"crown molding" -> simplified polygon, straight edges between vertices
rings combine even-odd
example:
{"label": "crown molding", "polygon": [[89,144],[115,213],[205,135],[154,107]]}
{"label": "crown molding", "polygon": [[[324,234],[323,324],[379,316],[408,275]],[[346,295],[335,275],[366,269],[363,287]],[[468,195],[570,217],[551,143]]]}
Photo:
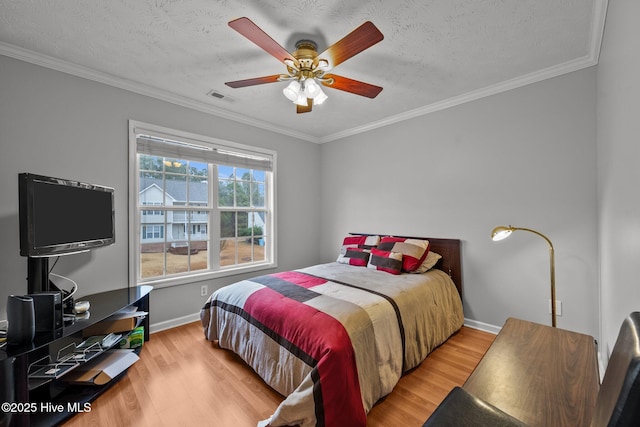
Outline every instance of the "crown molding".
{"label": "crown molding", "polygon": [[9,57],[93,81],[126,90],[135,93],[181,106],[241,123],[295,138],[315,143],[319,142],[318,138],[307,134],[275,126],[269,123],[254,119],[213,106],[157,88],[112,75],[35,52],[2,42],[0,42],[0,54]]}

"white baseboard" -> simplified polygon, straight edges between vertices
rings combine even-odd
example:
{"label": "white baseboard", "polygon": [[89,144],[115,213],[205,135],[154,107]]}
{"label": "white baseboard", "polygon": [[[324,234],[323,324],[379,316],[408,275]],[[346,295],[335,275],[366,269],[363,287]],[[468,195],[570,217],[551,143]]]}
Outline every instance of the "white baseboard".
{"label": "white baseboard", "polygon": [[[150,333],[154,333],[200,320],[200,312],[193,314],[161,322],[155,323],[150,325]],[[476,329],[493,334],[499,334],[501,327],[470,319],[464,318],[464,326]]]}
{"label": "white baseboard", "polygon": [[476,329],[497,335],[501,331],[501,327],[470,319],[464,318],[464,326]]}
{"label": "white baseboard", "polygon": [[200,320],[200,312],[193,314],[161,322],[150,324],[150,333],[160,332],[161,331],[190,323]]}
{"label": "white baseboard", "polygon": [[[200,320],[200,312],[193,314],[153,324],[150,325],[150,333],[153,333],[179,326]],[[470,319],[464,318],[464,326],[495,334],[499,334],[501,327]]]}

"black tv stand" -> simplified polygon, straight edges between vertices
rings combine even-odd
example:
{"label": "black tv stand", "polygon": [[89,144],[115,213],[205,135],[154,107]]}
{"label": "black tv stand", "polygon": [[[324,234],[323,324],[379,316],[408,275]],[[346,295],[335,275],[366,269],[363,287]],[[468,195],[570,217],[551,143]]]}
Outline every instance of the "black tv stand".
{"label": "black tv stand", "polygon": [[58,288],[50,279],[49,258],[47,257],[28,257],[28,264],[27,268],[28,274],[27,280],[28,286],[28,294],[33,294],[43,292],[60,292],[62,295],[63,304],[62,304],[64,315],[73,315],[74,307],[74,300],[69,291]]}
{"label": "black tv stand", "polygon": [[[90,302],[89,317],[82,319],[78,318],[54,333],[38,333],[31,344],[16,346],[5,346],[0,352],[0,371],[10,374],[2,376],[0,392],[8,390],[7,404],[13,404],[12,411],[0,411],[0,425],[19,426],[47,426],[56,425],[79,412],[90,408],[90,402],[125,375],[126,371],[103,386],[87,385],[72,385],[64,382],[63,378],[37,382],[29,378],[29,365],[48,355],[55,356],[58,351],[71,343],[79,344],[83,339],[82,331],[126,307],[135,306],[141,311],[149,312],[149,294],[153,288],[149,286],[140,286],[109,291],[81,297]],[[149,314],[142,321],[145,342],[149,340]]]}
{"label": "black tv stand", "polygon": [[46,292],[57,289],[53,283],[49,279],[49,257],[28,257],[27,262],[27,273],[28,293],[30,294],[42,292]]}

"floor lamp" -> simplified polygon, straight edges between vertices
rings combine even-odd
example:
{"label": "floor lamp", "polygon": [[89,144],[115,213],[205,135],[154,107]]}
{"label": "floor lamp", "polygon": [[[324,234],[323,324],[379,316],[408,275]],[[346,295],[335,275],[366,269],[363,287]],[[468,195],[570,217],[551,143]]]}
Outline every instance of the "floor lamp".
{"label": "floor lamp", "polygon": [[556,316],[555,293],[555,273],[554,250],[552,242],[546,236],[539,232],[531,229],[508,226],[498,226],[493,229],[491,236],[493,241],[499,241],[505,239],[511,235],[513,231],[519,230],[533,233],[543,238],[549,244],[550,264],[550,276],[551,298],[552,326],[556,328]]}

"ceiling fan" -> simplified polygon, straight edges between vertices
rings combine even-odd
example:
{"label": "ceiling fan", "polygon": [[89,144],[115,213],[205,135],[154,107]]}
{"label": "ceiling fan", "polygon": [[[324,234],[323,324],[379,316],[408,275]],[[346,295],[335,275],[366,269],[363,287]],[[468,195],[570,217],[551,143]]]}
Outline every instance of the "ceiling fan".
{"label": "ceiling fan", "polygon": [[319,105],[327,99],[319,84],[328,87],[367,97],[374,98],[382,91],[381,87],[333,74],[327,74],[328,71],[350,58],[381,41],[384,37],[375,25],[369,21],[364,23],[346,36],[319,54],[317,50],[317,44],[310,40],[301,40],[296,43],[296,52],[290,53],[280,45],[248,18],[244,17],[228,22],[229,26],[273,56],[288,67],[286,73],[229,82],[224,83],[233,88],[237,88],[268,83],[290,81],[289,85],[283,90],[284,95],[296,105],[298,113],[310,112],[313,105]]}

